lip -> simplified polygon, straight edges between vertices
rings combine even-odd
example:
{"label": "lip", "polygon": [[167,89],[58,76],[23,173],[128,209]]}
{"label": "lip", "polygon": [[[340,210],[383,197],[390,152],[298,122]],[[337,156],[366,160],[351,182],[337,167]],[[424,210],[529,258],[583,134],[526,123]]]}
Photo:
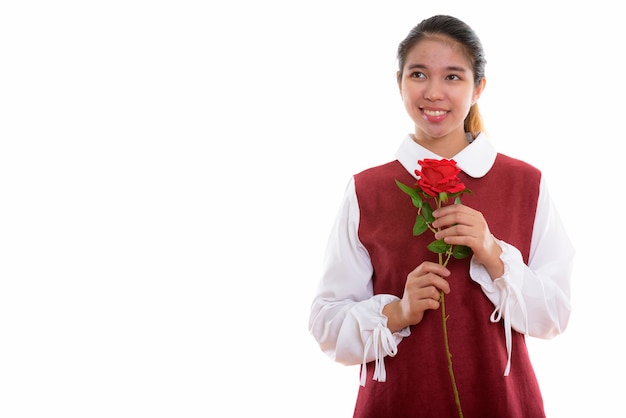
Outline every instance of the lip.
{"label": "lip", "polygon": [[422,114],[425,119],[431,122],[438,122],[446,118],[449,112],[447,110],[439,108],[421,108]]}

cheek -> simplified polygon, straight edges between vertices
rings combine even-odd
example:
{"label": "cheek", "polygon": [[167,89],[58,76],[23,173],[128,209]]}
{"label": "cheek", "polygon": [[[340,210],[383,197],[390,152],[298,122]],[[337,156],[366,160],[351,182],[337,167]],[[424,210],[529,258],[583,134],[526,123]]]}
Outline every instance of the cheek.
{"label": "cheek", "polygon": [[419,98],[420,94],[419,90],[415,85],[415,83],[403,83],[401,89],[401,94],[405,102],[406,101],[411,101],[416,99]]}
{"label": "cheek", "polygon": [[402,92],[402,99],[406,110],[414,113],[418,111],[421,98],[418,91],[414,89],[404,89]]}
{"label": "cheek", "polygon": [[414,96],[413,96],[411,91],[406,89],[403,89],[401,93],[401,97],[405,108],[409,110],[414,107],[415,101]]}
{"label": "cheek", "polygon": [[458,106],[470,106],[475,96],[475,89],[471,88],[467,85],[460,86],[459,85],[455,88],[451,88],[448,92],[448,96],[449,100],[453,101]]}
{"label": "cheek", "polygon": [[469,96],[468,102],[468,106],[470,106],[477,101],[478,98],[479,97],[473,94]]}
{"label": "cheek", "polygon": [[406,102],[410,96],[410,92],[407,88],[403,86],[400,90],[401,96],[403,100],[404,101]]}
{"label": "cheek", "polygon": [[472,105],[473,99],[473,95],[462,94],[455,97],[454,102],[456,103],[456,107],[458,108],[460,112],[464,114],[468,114]]}

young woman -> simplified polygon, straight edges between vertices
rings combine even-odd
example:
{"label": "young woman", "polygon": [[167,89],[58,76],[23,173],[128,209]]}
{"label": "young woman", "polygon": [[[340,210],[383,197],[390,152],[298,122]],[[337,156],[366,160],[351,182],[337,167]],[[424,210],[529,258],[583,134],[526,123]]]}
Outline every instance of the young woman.
{"label": "young woman", "polygon": [[[570,278],[574,251],[551,200],[540,170],[524,162],[496,152],[485,135],[477,103],[486,85],[484,52],[479,39],[469,25],[451,16],[434,16],[419,23],[398,46],[398,87],[408,114],[414,122],[415,130],[402,141],[393,161],[357,174],[351,179],[328,243],[323,277],[311,307],[310,330],[324,352],[336,361],[348,365],[361,364],[361,382],[353,416],[358,417],[450,417],[462,415],[468,418],[525,418],[545,416],[540,389],[527,352],[525,336],[549,339],[565,331],[570,315]],[[462,203],[445,205],[433,212],[436,235],[412,235],[417,209],[394,181],[413,186],[419,177],[419,160],[453,160],[461,171],[457,177],[472,193],[462,195]],[[444,268],[434,253],[425,247],[434,239],[471,248],[471,257],[450,260]],[[454,385],[450,376],[444,338],[440,291],[445,295],[446,330],[454,371]]]}

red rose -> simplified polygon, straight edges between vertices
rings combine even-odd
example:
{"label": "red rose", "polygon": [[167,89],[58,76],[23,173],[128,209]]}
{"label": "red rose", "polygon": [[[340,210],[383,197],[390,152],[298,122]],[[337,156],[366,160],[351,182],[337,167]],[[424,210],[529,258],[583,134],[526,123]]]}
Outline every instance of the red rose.
{"label": "red rose", "polygon": [[[446,203],[449,197],[454,197],[454,204],[461,204],[460,195],[464,193],[471,193],[456,175],[461,171],[454,160],[445,160],[426,159],[417,161],[422,170],[414,170],[419,179],[412,188],[396,180],[396,184],[402,191],[410,196],[413,205],[418,209],[412,232],[415,237],[429,230],[436,234],[441,228],[435,228],[431,225],[435,220],[431,204],[424,200],[433,199],[437,209],[442,207],[442,203]],[[437,254],[440,265],[446,266],[452,257],[456,259],[461,259],[471,256],[472,249],[464,245],[454,245],[447,243],[442,239],[437,239],[427,245],[427,249]],[[456,403],[461,418],[463,416],[452,364],[452,356],[449,348],[447,326],[447,316],[445,306],[445,296],[443,291],[439,289],[439,297],[442,320],[445,351],[448,362],[448,367]]]}
{"label": "red rose", "polygon": [[424,193],[434,197],[443,192],[450,194],[460,192],[465,190],[465,186],[456,175],[461,171],[456,165],[455,160],[445,160],[425,159],[418,161],[422,169],[421,171],[416,169],[415,174],[420,177],[415,185],[421,188]]}

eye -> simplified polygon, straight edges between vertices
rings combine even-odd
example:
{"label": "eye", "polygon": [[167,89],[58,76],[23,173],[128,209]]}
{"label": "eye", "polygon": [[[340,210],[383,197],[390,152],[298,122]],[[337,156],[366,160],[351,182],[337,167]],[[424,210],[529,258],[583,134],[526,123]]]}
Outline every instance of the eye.
{"label": "eye", "polygon": [[424,78],[426,77],[425,74],[419,71],[415,71],[410,74],[411,79],[412,78]]}
{"label": "eye", "polygon": [[451,80],[458,80],[462,79],[457,75],[455,74],[451,74],[447,76],[446,79]]}

